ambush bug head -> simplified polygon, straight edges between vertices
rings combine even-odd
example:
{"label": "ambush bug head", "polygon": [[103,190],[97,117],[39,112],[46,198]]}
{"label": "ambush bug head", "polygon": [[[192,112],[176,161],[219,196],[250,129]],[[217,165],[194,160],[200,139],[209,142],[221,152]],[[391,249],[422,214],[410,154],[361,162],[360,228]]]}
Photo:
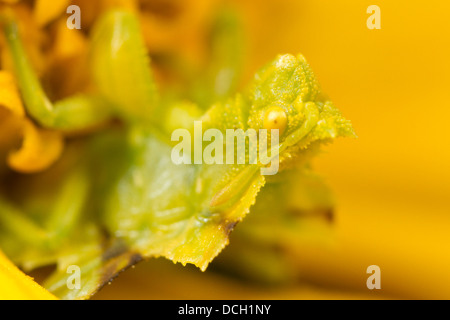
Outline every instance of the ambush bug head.
{"label": "ambush bug head", "polygon": [[251,108],[249,112],[248,127],[258,129],[279,129],[280,143],[288,136],[300,128],[308,118],[308,108],[304,108],[306,103],[315,101],[320,92],[319,85],[309,65],[302,55],[295,56],[287,54],[278,56],[274,61],[264,67],[257,73],[251,86],[249,92]]}
{"label": "ambush bug head", "polygon": [[256,129],[279,129],[279,147],[280,163],[283,167],[284,160],[294,159],[313,142],[326,142],[338,137],[355,137],[351,123],[343,117],[338,109],[322,93],[318,82],[309,65],[302,55],[295,56],[287,54],[278,56],[275,60],[264,67],[256,74],[249,91],[247,104],[251,106],[248,112],[248,127]]}

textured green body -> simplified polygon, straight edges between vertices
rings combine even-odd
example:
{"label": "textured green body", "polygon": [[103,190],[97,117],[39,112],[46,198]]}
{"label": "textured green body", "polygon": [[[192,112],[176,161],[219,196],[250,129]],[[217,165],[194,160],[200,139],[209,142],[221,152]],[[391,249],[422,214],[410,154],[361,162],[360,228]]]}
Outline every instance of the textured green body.
{"label": "textured green body", "polygon": [[[174,164],[171,158],[173,144],[170,140],[171,130],[181,125],[192,131],[194,119],[203,121],[203,131],[213,128],[225,133],[227,129],[264,129],[264,118],[270,107],[277,106],[286,113],[287,123],[280,138],[276,151],[280,161],[280,173],[284,176],[296,176],[299,170],[304,170],[320,144],[341,136],[354,136],[350,122],[344,119],[330,101],[323,99],[317,80],[303,56],[281,55],[258,72],[246,91],[219,101],[203,112],[201,107],[181,102],[163,105],[157,93],[140,35],[137,19],[130,12],[114,11],[107,14],[98,24],[94,32],[91,57],[92,72],[101,97],[110,105],[111,111],[125,121],[123,126],[95,137],[77,147],[79,172],[89,172],[89,182],[73,184],[81,190],[69,201],[82,202],[72,215],[71,228],[63,227],[65,239],[51,233],[47,236],[52,246],[31,246],[21,251],[19,246],[27,241],[12,230],[5,230],[17,238],[14,246],[4,237],[0,241],[17,263],[31,268],[57,262],[58,271],[47,280],[47,287],[62,298],[87,298],[123,269],[144,258],[161,256],[182,264],[191,263],[204,270],[228,243],[230,233],[249,212],[256,201],[263,203],[271,196],[266,192],[262,198],[257,196],[266,183],[270,183],[270,189],[278,190],[277,177],[267,178],[260,173],[261,164]],[[66,267],[72,264],[80,265],[82,272],[82,289],[68,290],[66,284]],[[277,213],[272,200],[262,216],[265,222],[282,216],[286,210],[283,205]],[[34,107],[34,101],[40,97],[24,101],[31,115],[41,119],[40,107]],[[24,75],[20,87],[24,95],[32,95],[29,80],[30,75]],[[55,230],[69,223],[64,219],[55,219],[47,230]],[[48,204],[63,216],[64,212],[50,198]],[[296,181],[290,180],[285,185],[294,190]],[[264,206],[259,206],[257,211],[264,211]]]}

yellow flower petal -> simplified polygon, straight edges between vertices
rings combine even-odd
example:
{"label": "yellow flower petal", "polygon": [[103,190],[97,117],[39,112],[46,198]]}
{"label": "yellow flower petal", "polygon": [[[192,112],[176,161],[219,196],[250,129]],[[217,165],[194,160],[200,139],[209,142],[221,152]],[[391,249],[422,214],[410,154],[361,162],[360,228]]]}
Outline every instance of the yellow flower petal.
{"label": "yellow flower petal", "polygon": [[39,26],[43,26],[50,22],[66,11],[66,10],[69,5],[69,0],[37,0],[35,6],[34,13],[34,17],[36,22]]}
{"label": "yellow flower petal", "polygon": [[23,105],[13,77],[9,72],[4,71],[0,71],[0,106],[3,106],[14,114],[23,117],[25,113]]}
{"label": "yellow flower petal", "polygon": [[28,173],[40,171],[45,169],[55,162],[59,157],[63,148],[63,138],[61,133],[37,128],[29,119],[25,118],[24,108],[17,88],[12,75],[5,71],[0,71],[0,108],[5,108],[8,112],[2,112],[2,135],[3,145],[9,146],[9,144],[17,139],[18,131],[22,132],[23,142],[20,149],[10,153],[7,160],[10,167],[21,172]]}
{"label": "yellow flower petal", "polygon": [[73,58],[80,55],[87,50],[87,40],[80,30],[72,30],[67,28],[65,19],[59,19],[57,26],[56,36],[54,40],[55,41],[52,50],[52,54],[54,59],[61,61]]}
{"label": "yellow flower petal", "polygon": [[138,1],[136,0],[102,0],[102,5],[104,9],[116,8],[118,7],[133,11],[133,12],[137,12],[139,7]]}
{"label": "yellow flower petal", "polygon": [[41,171],[47,168],[59,158],[63,149],[63,138],[61,134],[55,131],[37,128],[30,120],[26,119],[24,121],[23,134],[23,140],[22,147],[18,150],[10,153],[7,160],[10,167],[17,171],[25,173],[31,173]]}
{"label": "yellow flower petal", "polygon": [[35,282],[34,282],[32,278],[26,275],[22,272],[0,251],[0,300],[55,300],[57,298]]}

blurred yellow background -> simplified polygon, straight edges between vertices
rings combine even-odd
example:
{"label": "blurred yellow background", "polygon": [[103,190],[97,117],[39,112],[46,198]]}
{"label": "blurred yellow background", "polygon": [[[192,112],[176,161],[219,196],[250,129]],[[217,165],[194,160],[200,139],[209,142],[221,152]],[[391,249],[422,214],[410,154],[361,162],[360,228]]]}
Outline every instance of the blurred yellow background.
{"label": "blurred yellow background", "polygon": [[[304,249],[302,265],[306,287],[273,290],[255,288],[225,280],[208,272],[201,277],[198,271],[165,265],[161,274],[143,280],[138,275],[147,268],[158,268],[148,263],[125,275],[112,286],[100,293],[99,298],[111,297],[133,288],[132,283],[140,284],[134,296],[171,298],[386,298],[450,298],[450,152],[449,148],[450,88],[450,25],[447,18],[450,11],[450,3],[442,0],[419,1],[303,0],[237,0],[231,2],[242,14],[247,39],[245,79],[249,79],[256,69],[280,53],[303,53],[318,77],[324,90],[352,123],[359,137],[355,140],[340,140],[325,149],[326,153],[315,161],[315,170],[324,176],[335,193],[337,201],[335,229],[337,243],[332,248],[312,245]],[[366,289],[366,267],[374,264],[381,267],[381,290]],[[381,30],[369,30],[366,25],[368,5],[377,4],[381,10]],[[162,289],[165,277],[178,279],[174,288]],[[153,293],[148,292],[149,287],[156,289]],[[167,273],[167,269],[181,273]]]}

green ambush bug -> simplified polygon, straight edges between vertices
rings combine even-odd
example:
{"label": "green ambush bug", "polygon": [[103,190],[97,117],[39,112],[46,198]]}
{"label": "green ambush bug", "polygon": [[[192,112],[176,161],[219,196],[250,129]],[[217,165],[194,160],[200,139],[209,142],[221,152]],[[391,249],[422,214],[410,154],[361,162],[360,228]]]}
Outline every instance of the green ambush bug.
{"label": "green ambush bug", "polygon": [[[13,21],[9,20],[2,25],[14,61],[16,77],[29,115],[43,126],[66,131],[83,129],[115,117],[122,120],[122,126],[114,126],[68,147],[62,161],[49,171],[34,177],[22,177],[17,186],[47,183],[48,193],[44,196],[31,187],[25,190],[22,203],[12,204],[5,195],[0,200],[0,244],[13,260],[28,270],[55,263],[58,269],[45,281],[46,288],[63,298],[88,298],[122,270],[142,259],[161,256],[183,264],[191,263],[204,270],[228,243],[230,233],[250,211],[254,216],[254,226],[285,219],[289,209],[285,190],[300,190],[309,171],[308,162],[316,153],[320,145],[338,137],[353,137],[354,133],[350,123],[329,100],[323,98],[318,82],[303,56],[281,55],[257,72],[247,90],[230,97],[234,79],[227,82],[229,86],[209,95],[200,94],[202,100],[196,104],[169,98],[159,94],[154,82],[136,17],[127,11],[115,10],[105,14],[97,24],[92,34],[90,66],[98,93],[94,96],[77,96],[52,105],[47,99],[28,62]],[[280,133],[276,154],[279,158],[280,174],[272,177],[260,175],[261,164],[207,164],[175,165],[170,157],[173,144],[170,138],[173,129],[183,127],[191,131],[195,120],[203,121],[204,130],[215,128],[224,133],[228,129],[278,129]],[[67,286],[67,268],[70,264],[81,267],[81,288],[69,290]],[[223,59],[210,70],[234,69],[239,63],[235,59]],[[241,239],[249,239],[252,228],[250,224],[247,229],[243,227]],[[40,213],[43,202],[50,208],[51,216]],[[332,205],[324,195],[324,211]],[[265,230],[270,233],[270,225]]]}

